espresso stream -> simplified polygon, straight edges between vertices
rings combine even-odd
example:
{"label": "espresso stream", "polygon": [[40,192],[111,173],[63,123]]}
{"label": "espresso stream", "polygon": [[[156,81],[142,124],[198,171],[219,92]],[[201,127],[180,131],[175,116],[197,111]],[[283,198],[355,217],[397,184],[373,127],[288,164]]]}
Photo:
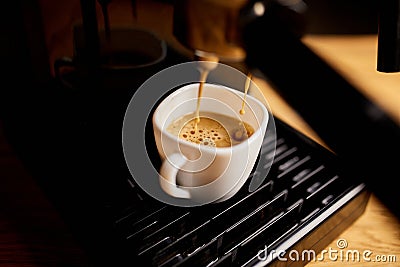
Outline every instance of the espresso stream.
{"label": "espresso stream", "polygon": [[[200,105],[204,84],[206,82],[209,71],[208,69],[203,69],[200,74],[200,81],[198,90],[197,103],[196,109],[194,114],[188,114],[179,118],[168,126],[167,130],[174,135],[182,139],[198,144],[215,147],[228,147],[239,143],[251,136],[254,132],[254,129],[248,124],[240,120],[227,116],[211,112],[202,112],[200,115]],[[239,114],[244,116],[246,98],[252,77],[249,72],[246,79],[244,96]]]}
{"label": "espresso stream", "polygon": [[243,101],[242,102],[242,106],[239,112],[242,115],[246,114],[245,113],[245,108],[244,110],[246,100],[246,96],[247,96],[250,85],[250,84],[252,77],[251,73],[248,73],[245,85],[245,89]]}
{"label": "espresso stream", "polygon": [[202,95],[204,84],[207,78],[209,72],[209,70],[205,70],[205,69],[201,71],[199,87],[198,92],[197,102],[196,111],[196,125],[197,127],[197,123],[201,122],[200,121],[199,111],[200,107],[200,103]]}

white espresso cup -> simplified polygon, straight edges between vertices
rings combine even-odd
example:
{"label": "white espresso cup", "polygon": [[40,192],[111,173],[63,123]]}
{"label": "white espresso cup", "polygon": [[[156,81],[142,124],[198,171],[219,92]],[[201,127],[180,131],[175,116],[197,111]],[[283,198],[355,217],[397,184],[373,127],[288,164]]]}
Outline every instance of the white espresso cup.
{"label": "white espresso cup", "polygon": [[245,93],[220,85],[205,83],[200,101],[200,112],[211,112],[235,118],[247,123],[254,129],[254,133],[248,138],[237,144],[227,147],[212,147],[194,143],[180,138],[167,131],[167,127],[174,121],[186,115],[194,112],[196,108],[199,84],[195,83],[181,87],[166,97],[155,110],[152,118],[155,140],[158,152],[162,160],[162,164],[159,170],[159,183],[164,192],[174,197],[188,199],[201,204],[224,201],[235,195],[247,180],[259,154],[269,118],[269,114],[264,104],[250,94],[245,97],[245,114],[239,115]]}

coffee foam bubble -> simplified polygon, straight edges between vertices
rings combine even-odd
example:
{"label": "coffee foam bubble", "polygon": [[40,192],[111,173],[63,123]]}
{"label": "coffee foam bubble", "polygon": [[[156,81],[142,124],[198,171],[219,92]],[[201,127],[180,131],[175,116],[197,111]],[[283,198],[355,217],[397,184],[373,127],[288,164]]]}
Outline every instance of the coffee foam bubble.
{"label": "coffee foam bubble", "polygon": [[185,140],[195,143],[213,147],[227,147],[231,146],[231,139],[229,134],[222,124],[217,121],[210,118],[205,117],[201,117],[200,121],[196,124],[196,119],[192,119],[183,126],[179,133],[179,137]]}

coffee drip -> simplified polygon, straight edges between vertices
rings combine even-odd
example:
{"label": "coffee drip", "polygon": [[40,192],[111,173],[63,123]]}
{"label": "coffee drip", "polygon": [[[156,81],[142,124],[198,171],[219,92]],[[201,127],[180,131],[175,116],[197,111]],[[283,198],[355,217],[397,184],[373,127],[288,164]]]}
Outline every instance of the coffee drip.
{"label": "coffee drip", "polygon": [[249,72],[246,79],[244,95],[242,103],[242,106],[239,112],[242,115],[246,114],[245,113],[245,109],[246,97],[248,93],[248,91],[250,87],[250,83],[252,78],[252,74]]}

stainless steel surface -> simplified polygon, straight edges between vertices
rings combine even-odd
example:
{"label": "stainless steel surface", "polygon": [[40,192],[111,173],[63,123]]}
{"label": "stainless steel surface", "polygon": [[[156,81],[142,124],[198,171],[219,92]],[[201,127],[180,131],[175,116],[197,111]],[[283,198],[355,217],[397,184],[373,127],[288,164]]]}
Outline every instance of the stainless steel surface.
{"label": "stainless steel surface", "polygon": [[174,34],[181,43],[194,51],[197,50],[216,54],[221,60],[240,61],[245,58],[245,52],[240,43],[238,24],[239,11],[247,4],[248,0],[207,0],[203,1],[193,0],[176,0],[174,8]]}
{"label": "stainless steel surface", "polygon": [[242,35],[248,23],[257,18],[265,15],[272,16],[277,18],[276,23],[278,27],[289,27],[296,34],[299,28],[302,34],[303,27],[303,23],[299,18],[307,9],[307,5],[301,0],[296,0],[290,1],[284,0],[262,1],[240,0],[205,0],[201,1],[195,0],[178,0],[174,2],[174,15],[173,32],[175,36],[184,46],[195,51],[201,51],[213,54],[219,57],[221,61],[232,62],[243,61],[246,57],[246,49],[243,43]]}

